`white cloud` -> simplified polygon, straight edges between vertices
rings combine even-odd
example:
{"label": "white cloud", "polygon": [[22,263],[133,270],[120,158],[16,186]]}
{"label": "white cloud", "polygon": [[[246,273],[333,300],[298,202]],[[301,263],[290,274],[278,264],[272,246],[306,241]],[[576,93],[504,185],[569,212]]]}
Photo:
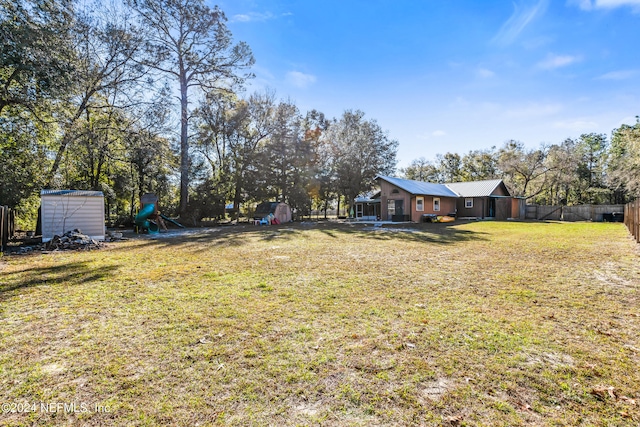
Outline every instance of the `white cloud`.
{"label": "white cloud", "polygon": [[567,66],[576,62],[580,61],[581,58],[577,56],[565,55],[559,55],[549,54],[546,59],[542,61],[537,64],[538,68],[547,69],[547,70],[559,68]]}
{"label": "white cloud", "polygon": [[477,75],[482,78],[490,78],[495,76],[495,72],[491,71],[491,70],[483,68],[481,68],[477,70]]}
{"label": "white cloud", "polygon": [[567,4],[579,7],[582,10],[590,10],[593,8],[591,0],[568,0]]}
{"label": "white cloud", "polygon": [[627,6],[633,8],[634,11],[640,11],[640,0],[569,0],[568,4],[574,5],[585,11],[590,11],[596,9],[610,9]]}
{"label": "white cloud", "polygon": [[261,13],[257,12],[251,12],[246,14],[237,14],[232,17],[230,21],[233,22],[262,22],[270,20],[276,17],[270,12]]}
{"label": "white cloud", "polygon": [[445,131],[441,130],[437,130],[433,132],[432,133],[431,135],[435,137],[440,137],[445,136],[447,135]]}
{"label": "white cloud", "polygon": [[492,42],[504,46],[509,45],[514,42],[521,32],[537,17],[543,14],[546,10],[549,0],[538,0],[535,4],[525,7],[520,4],[514,4],[514,12],[506,22],[502,26],[496,35],[493,37]]}
{"label": "white cloud", "polygon": [[305,88],[312,84],[316,82],[317,78],[311,74],[307,74],[297,71],[291,71],[286,74],[286,80],[292,85],[299,88]]}
{"label": "white cloud", "polygon": [[236,14],[231,18],[231,22],[247,22],[251,21],[251,19],[249,15],[245,14]]}
{"label": "white cloud", "polygon": [[598,77],[598,79],[609,80],[624,80],[632,78],[638,74],[638,70],[620,70],[618,71],[612,71]]}

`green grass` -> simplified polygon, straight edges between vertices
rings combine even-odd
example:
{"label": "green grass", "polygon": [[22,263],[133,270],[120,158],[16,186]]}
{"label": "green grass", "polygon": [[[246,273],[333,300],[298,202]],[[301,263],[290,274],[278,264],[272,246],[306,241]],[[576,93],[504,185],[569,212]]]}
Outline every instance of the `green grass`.
{"label": "green grass", "polygon": [[[639,305],[640,263],[638,248],[621,224],[482,222],[402,226],[398,229],[321,223],[271,227],[228,227],[176,238],[138,239],[112,244],[100,251],[5,256],[0,263],[0,403],[37,403],[37,411],[28,413],[0,413],[0,425],[340,425],[484,425],[491,426],[550,425],[619,426],[640,424],[640,316]],[[77,413],[41,411],[40,402],[85,404],[90,410]],[[109,412],[95,412],[95,404],[107,408]]]}

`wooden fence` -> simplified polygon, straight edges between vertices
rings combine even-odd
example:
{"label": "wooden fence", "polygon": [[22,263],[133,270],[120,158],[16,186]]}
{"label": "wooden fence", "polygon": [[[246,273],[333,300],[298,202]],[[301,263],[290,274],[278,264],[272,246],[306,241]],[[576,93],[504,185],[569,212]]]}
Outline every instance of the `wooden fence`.
{"label": "wooden fence", "polygon": [[588,205],[566,206],[557,205],[553,206],[537,205],[526,205],[525,219],[565,221],[591,221],[598,222],[616,220],[621,217],[625,209],[625,205]]}
{"label": "wooden fence", "polygon": [[6,248],[9,239],[13,237],[15,229],[14,228],[15,220],[14,211],[7,206],[0,206],[0,252],[4,252]]}
{"label": "wooden fence", "polygon": [[632,234],[636,241],[640,243],[640,199],[635,201],[627,204],[624,211],[625,219],[624,221],[630,233]]}

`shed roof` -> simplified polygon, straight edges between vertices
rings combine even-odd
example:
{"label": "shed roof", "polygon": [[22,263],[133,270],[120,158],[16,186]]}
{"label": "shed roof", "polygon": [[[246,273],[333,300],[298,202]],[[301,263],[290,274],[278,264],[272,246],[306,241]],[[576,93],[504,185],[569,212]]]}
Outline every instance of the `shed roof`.
{"label": "shed roof", "polygon": [[378,175],[375,179],[382,179],[397,187],[406,191],[414,195],[424,195],[444,197],[460,197],[457,193],[443,184],[441,184],[426,182],[410,180]]}
{"label": "shed roof", "polygon": [[465,182],[447,183],[445,185],[461,197],[487,197],[492,195],[496,188],[502,184],[502,179],[495,179],[493,180],[489,180]]}
{"label": "shed roof", "polygon": [[61,190],[43,189],[40,194],[43,196],[59,196],[82,197],[104,197],[104,193],[100,191],[78,190]]}
{"label": "shed roof", "polygon": [[257,205],[256,207],[255,214],[264,214],[275,213],[276,209],[279,205],[284,205],[288,206],[286,203],[282,202],[274,201],[276,202],[263,202]]}

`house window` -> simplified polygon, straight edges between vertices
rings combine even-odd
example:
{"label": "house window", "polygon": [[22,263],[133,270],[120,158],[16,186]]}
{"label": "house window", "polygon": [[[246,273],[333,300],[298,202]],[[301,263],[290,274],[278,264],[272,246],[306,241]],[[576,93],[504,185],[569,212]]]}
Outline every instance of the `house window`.
{"label": "house window", "polygon": [[471,198],[466,198],[465,201],[465,208],[473,208],[473,199]]}
{"label": "house window", "polygon": [[388,217],[395,215],[395,200],[388,200]]}
{"label": "house window", "polygon": [[399,194],[399,190],[394,188],[391,192],[393,194]]}
{"label": "house window", "polygon": [[433,201],[433,208],[434,212],[439,212],[440,210],[440,198],[434,198]]}
{"label": "house window", "polygon": [[424,197],[417,197],[416,200],[416,211],[420,212],[423,211],[424,211]]}

